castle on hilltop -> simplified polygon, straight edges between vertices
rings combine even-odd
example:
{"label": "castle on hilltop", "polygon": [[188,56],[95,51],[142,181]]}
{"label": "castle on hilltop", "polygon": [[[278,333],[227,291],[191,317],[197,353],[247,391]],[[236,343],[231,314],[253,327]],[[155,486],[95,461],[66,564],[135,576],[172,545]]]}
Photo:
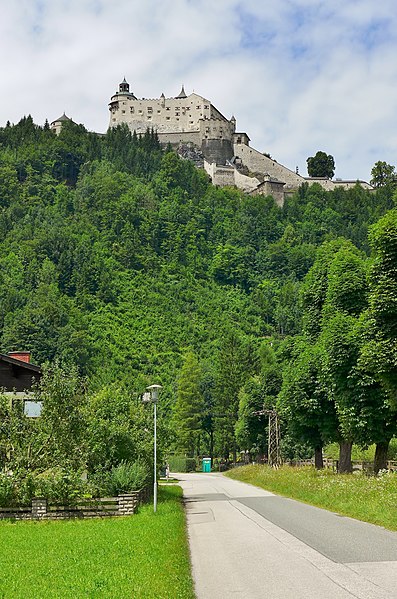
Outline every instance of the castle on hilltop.
{"label": "castle on hilltop", "polygon": [[[338,179],[316,178],[304,177],[279,163],[268,154],[264,154],[250,146],[250,139],[246,132],[236,132],[236,120],[233,115],[229,120],[207,99],[195,93],[185,94],[184,85],[178,95],[167,99],[162,92],[160,98],[150,99],[136,97],[125,78],[111,99],[109,105],[110,116],[109,127],[115,127],[124,123],[139,135],[145,133],[148,128],[155,130],[161,144],[171,144],[181,156],[191,159],[206,170],[215,185],[224,186],[234,186],[248,193],[257,194],[272,195],[278,204],[282,205],[286,193],[292,192],[305,182],[310,184],[319,183],[325,190],[332,190],[338,187],[352,188],[358,180],[345,181]],[[64,121],[69,120],[65,114],[51,124],[51,128],[58,134]],[[372,189],[371,185],[362,181],[358,181],[365,189]]]}

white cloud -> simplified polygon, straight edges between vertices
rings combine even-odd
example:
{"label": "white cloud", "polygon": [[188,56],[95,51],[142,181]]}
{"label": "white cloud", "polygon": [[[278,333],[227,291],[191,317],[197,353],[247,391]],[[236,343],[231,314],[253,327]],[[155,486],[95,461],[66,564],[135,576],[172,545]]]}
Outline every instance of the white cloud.
{"label": "white cloud", "polygon": [[105,131],[108,124],[107,102],[124,75],[138,96],[158,97],[162,91],[168,96],[176,94],[184,82],[188,92],[193,90],[209,98],[227,116],[236,115],[239,130],[247,130],[256,149],[269,152],[279,161],[304,173],[308,156],[321,149],[334,155],[339,177],[368,179],[372,165],[378,159],[397,164],[397,63],[397,17],[394,0],[375,3],[371,0],[270,0],[261,3],[256,0],[164,0],[25,0],[15,4],[0,0],[2,19],[0,23],[0,48],[4,64],[0,81],[0,123],[15,122],[29,112],[38,124],[58,117],[63,111],[92,130]]}

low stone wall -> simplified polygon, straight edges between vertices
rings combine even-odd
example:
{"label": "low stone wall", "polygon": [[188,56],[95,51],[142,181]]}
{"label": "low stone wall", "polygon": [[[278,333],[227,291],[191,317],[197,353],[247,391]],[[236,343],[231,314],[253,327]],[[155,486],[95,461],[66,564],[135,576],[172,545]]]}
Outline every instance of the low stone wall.
{"label": "low stone wall", "polygon": [[116,497],[95,499],[82,500],[74,505],[49,505],[46,498],[37,497],[32,499],[31,506],[4,508],[0,508],[0,520],[8,519],[19,520],[58,520],[80,518],[78,519],[98,517],[121,516],[133,515],[137,510],[138,506],[149,500],[151,493],[150,487],[146,487],[129,494],[120,495]]}

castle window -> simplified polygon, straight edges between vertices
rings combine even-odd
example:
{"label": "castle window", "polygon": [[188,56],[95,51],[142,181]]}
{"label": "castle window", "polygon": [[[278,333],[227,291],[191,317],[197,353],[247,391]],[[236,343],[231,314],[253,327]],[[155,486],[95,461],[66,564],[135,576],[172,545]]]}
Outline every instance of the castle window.
{"label": "castle window", "polygon": [[170,107],[166,107],[166,110],[169,111],[170,109]]}
{"label": "castle window", "polygon": [[209,107],[209,105],[204,105],[204,109],[208,109]]}
{"label": "castle window", "polygon": [[166,120],[170,120],[170,117],[168,116],[167,115]]}
{"label": "castle window", "polygon": [[153,112],[153,108],[152,107],[148,107],[147,109],[148,113],[152,113]]}
{"label": "castle window", "polygon": [[178,111],[180,110],[180,107],[175,107],[175,110]]}
{"label": "castle window", "polygon": [[134,112],[134,107],[130,107],[130,113],[133,114]]}
{"label": "castle window", "polygon": [[181,113],[177,112],[176,111],[175,116],[179,116],[180,114]]}
{"label": "castle window", "polygon": [[123,108],[122,113],[122,114],[126,114],[124,113],[126,112]]}
{"label": "castle window", "polygon": [[158,112],[160,115],[161,111],[162,110],[157,110],[157,114]]}

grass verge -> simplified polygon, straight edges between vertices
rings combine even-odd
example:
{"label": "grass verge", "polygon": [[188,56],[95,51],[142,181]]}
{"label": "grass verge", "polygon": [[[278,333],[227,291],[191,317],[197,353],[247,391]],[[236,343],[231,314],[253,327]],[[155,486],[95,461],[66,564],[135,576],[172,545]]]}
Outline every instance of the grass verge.
{"label": "grass verge", "polygon": [[226,473],[231,478],[252,484],[267,490],[351,517],[382,526],[397,531],[397,474],[393,473],[387,474],[377,477],[369,477],[361,474],[345,475],[339,475],[330,470],[317,471],[312,467],[293,468],[288,466],[275,470],[267,466],[260,466],[256,465],[237,468]]}
{"label": "grass verge", "polygon": [[181,501],[181,488],[172,486],[159,489],[158,512],[154,514],[152,505],[143,506],[135,516],[86,520],[49,522],[0,522],[0,599],[45,599],[92,598],[193,599],[194,595],[185,525],[185,517]]}

